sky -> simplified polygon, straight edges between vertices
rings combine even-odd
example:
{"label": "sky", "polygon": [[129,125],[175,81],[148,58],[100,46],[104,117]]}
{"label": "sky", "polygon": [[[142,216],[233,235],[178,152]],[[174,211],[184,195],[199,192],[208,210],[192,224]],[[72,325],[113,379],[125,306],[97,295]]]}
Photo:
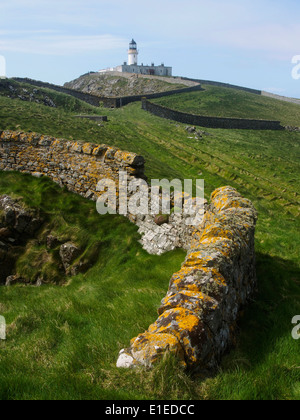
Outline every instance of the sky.
{"label": "sky", "polygon": [[300,0],[154,0],[149,1],[137,0],[0,0],[0,77],[5,65],[7,77],[27,77],[61,85],[76,78],[85,73],[119,65],[126,61],[128,45],[133,37],[137,43],[139,51],[139,63],[150,64],[163,64],[173,67],[173,75],[217,81],[264,90],[281,95],[300,98]]}

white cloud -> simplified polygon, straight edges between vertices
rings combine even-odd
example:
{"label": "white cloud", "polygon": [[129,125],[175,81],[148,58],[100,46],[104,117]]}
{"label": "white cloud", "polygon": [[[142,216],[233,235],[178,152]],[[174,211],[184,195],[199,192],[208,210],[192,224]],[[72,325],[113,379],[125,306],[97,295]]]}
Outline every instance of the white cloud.
{"label": "white cloud", "polygon": [[269,92],[274,94],[283,95],[286,91],[286,89],[273,87],[266,87],[268,88],[263,88],[262,91]]}
{"label": "white cloud", "polygon": [[[163,45],[167,48],[197,47],[197,51],[201,46],[234,48],[233,54],[250,51],[267,54],[267,58],[278,60],[289,60],[291,56],[299,54],[300,25],[297,21],[297,5],[291,8],[291,0],[281,3],[268,0],[209,0],[187,0],[183,2],[179,0],[153,0],[149,2],[133,0],[54,0],[1,0],[0,9],[2,20],[0,35],[0,51],[8,51],[56,55],[82,53],[86,51],[98,51],[113,50],[117,48],[127,48],[129,37],[136,37],[139,45]],[[118,35],[97,35],[98,32]]]}
{"label": "white cloud", "polygon": [[273,59],[277,56],[278,59],[289,59],[293,55],[300,53],[299,43],[300,35],[300,25],[293,24],[295,25],[286,26],[278,24],[267,24],[263,25],[256,25],[241,27],[234,27],[228,30],[221,28],[210,33],[208,36],[210,40],[218,44],[248,50],[264,51],[272,54]]}
{"label": "white cloud", "polygon": [[12,37],[21,35],[25,36],[41,34],[51,34],[58,33],[58,31],[57,30],[45,29],[33,30],[23,29],[13,30],[9,29],[11,30],[0,30],[0,36],[8,36]]}
{"label": "white cloud", "polygon": [[0,51],[7,52],[15,52],[31,54],[50,55],[66,55],[81,54],[87,52],[96,52],[126,48],[129,40],[107,34],[105,35],[88,35],[84,36],[74,35],[58,35],[44,36],[44,32],[37,32],[43,36],[37,37],[31,37],[32,34],[36,34],[36,32],[30,32],[30,31],[20,38],[17,38],[5,40],[0,40]]}
{"label": "white cloud", "polygon": [[99,25],[105,24],[106,4],[102,9],[102,4],[104,0],[17,0],[1,0],[0,5],[1,24],[2,28],[39,28],[58,28],[62,30],[70,26],[74,29],[83,28],[99,28]]}

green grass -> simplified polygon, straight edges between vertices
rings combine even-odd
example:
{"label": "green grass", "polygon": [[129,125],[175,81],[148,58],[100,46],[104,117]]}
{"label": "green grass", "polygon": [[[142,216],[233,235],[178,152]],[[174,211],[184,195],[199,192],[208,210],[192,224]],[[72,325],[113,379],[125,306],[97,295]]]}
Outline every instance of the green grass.
{"label": "green grass", "polygon": [[[4,314],[8,325],[8,341],[0,343],[0,399],[37,398],[115,398],[131,396],[125,392],[129,385],[124,385],[123,391],[115,382],[115,388],[108,382],[121,373],[115,368],[118,352],[132,337],[148,327],[156,315],[156,310],[168,286],[169,279],[173,272],[179,269],[185,253],[179,250],[166,254],[162,257],[148,255],[138,242],[137,227],[121,216],[110,217],[97,215],[95,204],[60,189],[48,180],[36,180],[32,177],[14,173],[1,173],[0,182],[0,193],[7,193],[19,195],[21,191],[26,204],[35,205],[39,204],[43,212],[51,220],[61,217],[91,243],[97,239],[101,244],[97,262],[85,275],[79,275],[61,286],[45,285],[40,288],[20,285],[8,288],[1,287],[1,314]],[[141,390],[137,395],[146,398]],[[52,194],[56,195],[56,200],[51,199]]]}
{"label": "green grass", "polygon": [[289,125],[300,126],[300,105],[289,103],[271,98],[228,88],[203,85],[204,91],[178,94],[173,96],[156,99],[152,102],[180,111],[198,115],[224,117],[258,119],[277,120],[281,121],[283,125]]}
{"label": "green grass", "polygon": [[[0,98],[1,128],[31,130],[51,135],[113,145],[142,154],[146,159],[146,172],[149,178],[205,178],[206,197],[218,186],[231,185],[252,201],[259,213],[256,235],[258,290],[250,306],[246,308],[238,326],[239,334],[237,345],[223,360],[219,371],[210,378],[190,374],[179,369],[172,359],[166,359],[152,371],[136,370],[123,371],[115,368],[118,351],[129,344],[130,339],[147,328],[157,318],[156,309],[166,292],[171,274],[179,268],[185,254],[179,250],[159,257],[146,255],[138,243],[137,228],[122,217],[100,217],[95,211],[93,203],[61,190],[46,180],[37,180],[21,174],[0,173],[0,193],[11,193],[24,196],[27,204],[41,207],[50,219],[63,214],[69,225],[90,243],[96,240],[102,243],[97,264],[85,274],[72,278],[63,286],[46,285],[40,288],[20,286],[0,289],[0,313],[8,319],[8,341],[0,343],[0,398],[7,399],[227,399],[300,399],[300,342],[292,339],[292,318],[300,312],[299,239],[299,134],[287,132],[205,129],[210,135],[198,141],[185,131],[185,126],[156,117],[141,110],[139,102],[117,110],[96,110],[108,115],[110,121],[101,128],[95,122],[73,119],[74,113],[16,101]],[[263,117],[265,110],[255,117]],[[291,107],[291,118],[295,118]]]}

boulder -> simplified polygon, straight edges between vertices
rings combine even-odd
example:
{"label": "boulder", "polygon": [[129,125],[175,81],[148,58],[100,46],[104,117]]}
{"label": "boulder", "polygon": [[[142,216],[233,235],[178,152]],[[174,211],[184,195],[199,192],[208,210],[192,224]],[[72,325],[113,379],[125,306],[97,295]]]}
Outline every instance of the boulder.
{"label": "boulder", "polygon": [[23,278],[17,275],[11,275],[7,277],[5,282],[5,286],[10,286],[18,283],[22,283],[27,282]]}
{"label": "boulder", "polygon": [[196,127],[192,126],[187,126],[186,129],[187,132],[190,133],[195,133],[196,131]]}
{"label": "boulder", "polygon": [[68,242],[60,246],[60,255],[64,268],[66,271],[79,256],[81,252],[79,248],[76,245],[71,242]]}
{"label": "boulder", "polygon": [[29,209],[24,206],[20,204],[19,200],[15,200],[8,196],[4,195],[5,196],[0,196],[0,208],[3,211],[2,226],[0,221],[0,228],[9,228],[13,232],[12,236],[15,234],[25,234],[31,236],[39,229],[43,222],[37,213],[33,209]]}
{"label": "boulder", "polygon": [[159,226],[163,225],[164,224],[169,222],[169,216],[167,215],[157,215],[154,220],[155,224]]}

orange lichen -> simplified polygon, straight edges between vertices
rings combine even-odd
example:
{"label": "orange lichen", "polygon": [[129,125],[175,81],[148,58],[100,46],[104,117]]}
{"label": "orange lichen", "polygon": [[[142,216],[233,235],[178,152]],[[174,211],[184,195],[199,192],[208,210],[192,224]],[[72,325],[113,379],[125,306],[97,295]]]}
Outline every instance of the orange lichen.
{"label": "orange lichen", "polygon": [[184,367],[186,366],[184,359],[184,353],[181,345],[178,340],[174,335],[161,333],[160,334],[147,332],[140,335],[131,341],[131,353],[134,358],[142,364],[146,366],[150,366],[154,363],[161,359],[166,352],[170,352],[176,356]]}
{"label": "orange lichen", "polygon": [[155,323],[150,326],[148,330],[149,333],[165,333],[172,334],[180,338],[181,333],[184,329],[185,332],[191,332],[199,323],[199,318],[190,311],[184,308],[175,308],[164,312],[158,319]]}

